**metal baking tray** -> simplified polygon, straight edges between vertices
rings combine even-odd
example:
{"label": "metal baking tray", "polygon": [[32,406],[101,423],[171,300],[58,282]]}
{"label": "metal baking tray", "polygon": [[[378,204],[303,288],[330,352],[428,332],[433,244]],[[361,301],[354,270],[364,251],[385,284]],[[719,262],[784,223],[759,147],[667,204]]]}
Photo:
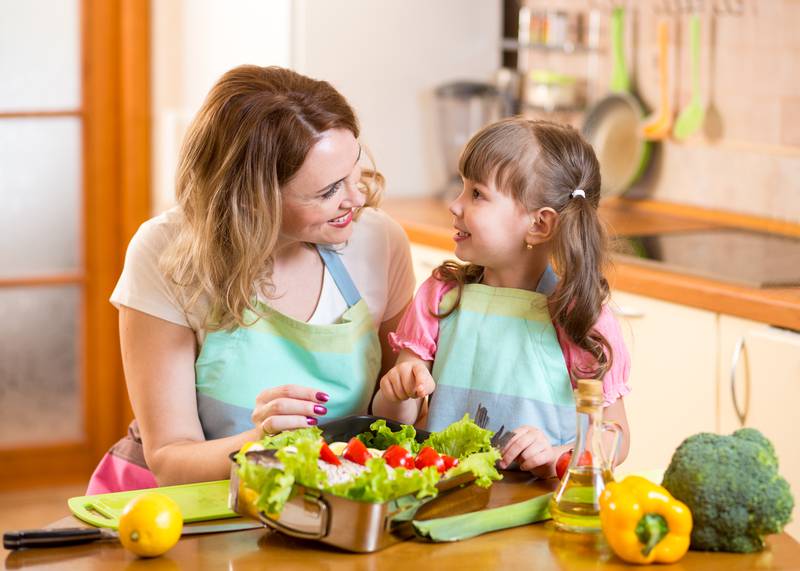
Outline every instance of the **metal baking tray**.
{"label": "metal baking tray", "polygon": [[[232,461],[229,506],[235,512],[256,517],[268,527],[292,537],[314,540],[352,552],[368,553],[380,550],[414,536],[412,520],[422,520],[459,514],[483,509],[489,501],[490,490],[474,485],[475,476],[468,473],[437,482],[438,494],[435,498],[418,499],[412,494],[379,503],[362,502],[336,496],[318,489],[295,485],[293,496],[277,519],[262,512],[254,513],[251,507],[241,497],[235,453],[230,456]],[[344,441],[369,430],[369,426],[381,417],[369,416],[352,416],[320,425],[326,442]],[[275,451],[253,451],[245,454],[248,461],[269,463]],[[400,430],[401,424],[384,418],[391,430]],[[418,430],[416,439],[421,442],[429,436],[428,431]]]}

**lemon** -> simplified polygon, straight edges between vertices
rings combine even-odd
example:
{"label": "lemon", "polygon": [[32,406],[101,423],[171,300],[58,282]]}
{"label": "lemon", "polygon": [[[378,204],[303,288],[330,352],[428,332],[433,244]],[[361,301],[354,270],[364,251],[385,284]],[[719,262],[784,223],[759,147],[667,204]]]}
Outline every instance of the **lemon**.
{"label": "lemon", "polygon": [[120,541],[125,548],[139,556],[146,557],[154,557],[163,554],[175,545],[181,536],[183,524],[183,518],[178,504],[168,496],[157,492],[149,492],[132,499],[125,507],[119,519],[119,535]]}

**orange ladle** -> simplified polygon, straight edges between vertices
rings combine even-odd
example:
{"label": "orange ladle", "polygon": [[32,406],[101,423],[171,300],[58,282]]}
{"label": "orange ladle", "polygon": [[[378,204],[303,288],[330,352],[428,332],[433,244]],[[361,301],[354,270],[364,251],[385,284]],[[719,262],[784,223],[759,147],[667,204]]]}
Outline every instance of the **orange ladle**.
{"label": "orange ladle", "polygon": [[659,69],[660,97],[659,108],[645,122],[642,128],[645,139],[650,140],[662,140],[668,136],[672,127],[672,112],[670,103],[668,79],[669,48],[668,44],[669,36],[667,20],[663,20],[659,22],[657,33],[658,38],[659,56],[658,65]]}

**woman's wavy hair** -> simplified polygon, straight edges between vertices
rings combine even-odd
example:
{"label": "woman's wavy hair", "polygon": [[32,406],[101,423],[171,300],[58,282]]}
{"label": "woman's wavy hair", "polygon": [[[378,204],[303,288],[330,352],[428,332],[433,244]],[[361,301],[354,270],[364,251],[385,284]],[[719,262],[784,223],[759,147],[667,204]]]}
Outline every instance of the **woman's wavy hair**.
{"label": "woman's wavy hair", "polygon": [[[343,96],[327,82],[315,80],[284,68],[244,65],[228,71],[215,84],[189,128],[181,150],[176,183],[176,198],[182,212],[178,234],[159,262],[166,275],[186,292],[186,310],[191,309],[202,296],[210,300],[206,326],[209,330],[230,329],[250,325],[243,320],[246,309],[263,318],[263,313],[254,305],[257,290],[270,291],[274,249],[280,232],[282,203],[281,188],[298,172],[308,153],[324,132],[333,129],[347,129],[358,139],[359,126],[353,110]],[[363,169],[361,183],[367,206],[376,206],[383,188],[383,177],[373,169]]]}
{"label": "woman's wavy hair", "polygon": [[[484,183],[493,181],[499,190],[509,194],[530,211],[549,206],[559,214],[551,244],[553,268],[560,278],[556,289],[549,299],[550,312],[554,320],[575,343],[593,356],[596,364],[593,369],[569,371],[572,376],[602,378],[612,365],[613,353],[607,338],[593,328],[609,295],[609,285],[603,273],[609,259],[607,234],[597,214],[601,183],[599,163],[591,146],[572,127],[547,121],[539,121],[515,117],[493,123],[475,134],[467,144],[460,158],[459,171],[463,178]],[[479,282],[483,273],[483,267],[448,260],[434,271],[436,279],[457,283],[457,300],[452,309],[439,316],[444,317],[457,308],[465,284]],[[585,191],[585,199],[571,196],[576,188]]]}

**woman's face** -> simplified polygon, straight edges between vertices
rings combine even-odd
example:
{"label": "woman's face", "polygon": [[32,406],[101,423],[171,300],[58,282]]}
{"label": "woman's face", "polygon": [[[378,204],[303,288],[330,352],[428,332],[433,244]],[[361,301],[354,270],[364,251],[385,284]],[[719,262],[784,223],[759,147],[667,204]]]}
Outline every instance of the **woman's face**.
{"label": "woman's face", "polygon": [[301,242],[320,244],[336,244],[344,242],[351,237],[354,210],[364,205],[365,197],[358,184],[361,177],[360,155],[361,147],[351,131],[344,129],[333,129],[323,133],[317,143],[312,147],[298,172],[282,189],[283,206],[282,215],[281,239],[284,243]]}

